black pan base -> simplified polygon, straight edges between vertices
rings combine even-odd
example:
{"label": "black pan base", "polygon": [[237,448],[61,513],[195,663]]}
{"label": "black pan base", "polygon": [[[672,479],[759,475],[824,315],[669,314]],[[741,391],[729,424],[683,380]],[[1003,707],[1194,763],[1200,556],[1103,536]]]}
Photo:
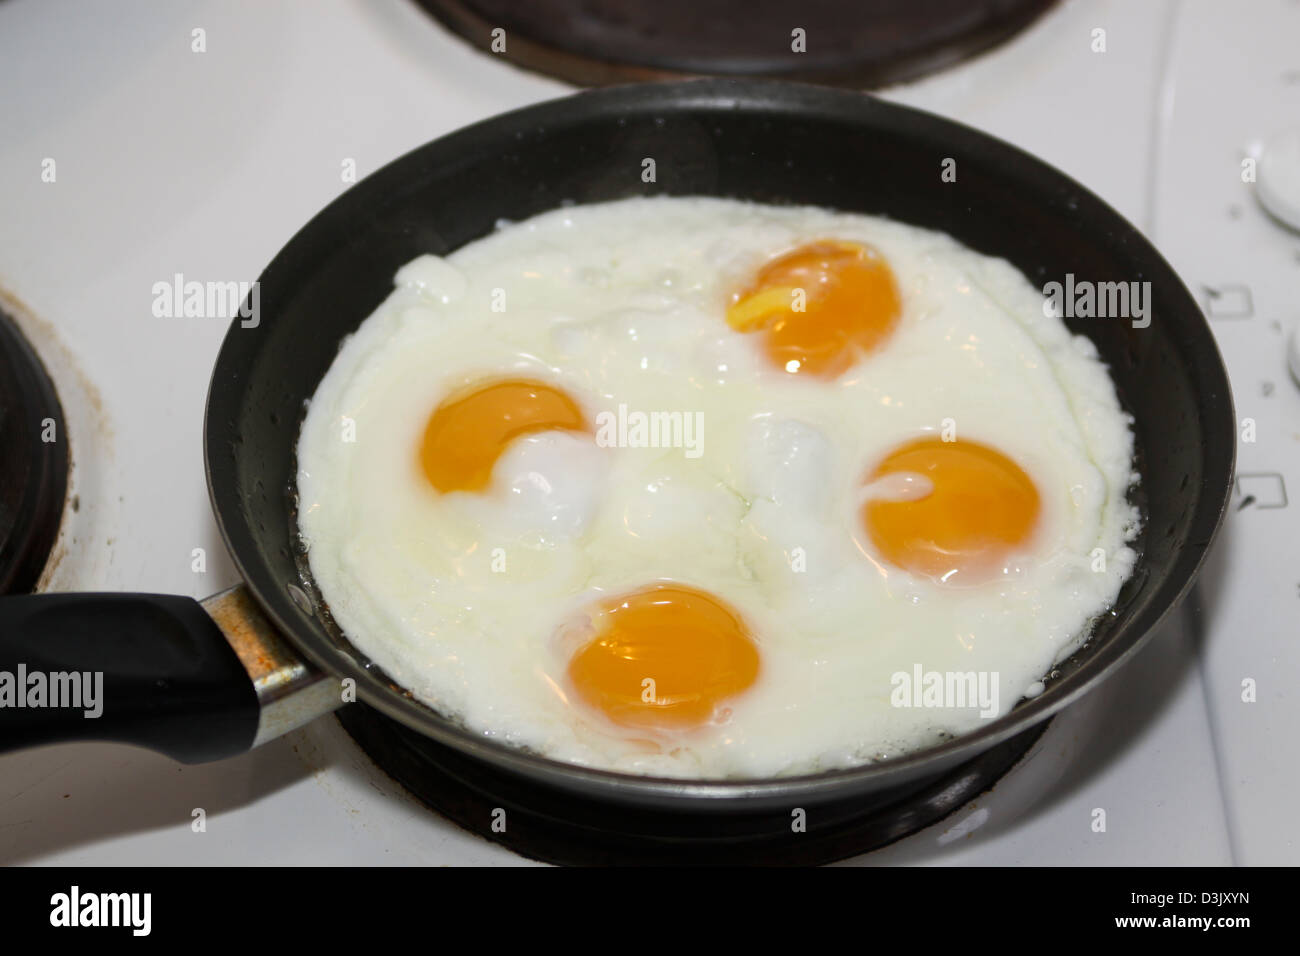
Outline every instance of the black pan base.
{"label": "black pan base", "polygon": [[626,810],[529,783],[443,746],[358,702],[338,712],[340,723],[373,760],[421,802],[462,827],[528,858],[559,865],[818,865],[846,859],[880,847],[933,824],[989,788],[1019,761],[1051,722],[1043,722],[941,776],[904,789],[823,805],[804,814],[804,832],[793,829],[799,808],[772,812],[695,815]]}

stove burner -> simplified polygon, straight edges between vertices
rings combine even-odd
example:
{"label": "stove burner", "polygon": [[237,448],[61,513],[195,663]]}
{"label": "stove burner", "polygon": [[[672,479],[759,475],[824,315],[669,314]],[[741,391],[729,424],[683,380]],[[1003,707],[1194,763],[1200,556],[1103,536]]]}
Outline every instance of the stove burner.
{"label": "stove burner", "polygon": [[[653,865],[657,864],[814,865],[845,859],[872,850],[933,824],[989,788],[1021,758],[1044,731],[1048,723],[1038,725],[935,780],[865,801],[861,797],[821,807],[808,814],[807,832],[793,833],[789,811],[700,816],[630,811],[531,784],[447,748],[357,702],[337,714],[345,729],[378,765],[426,805],[464,828],[528,858],[561,865]],[[505,809],[506,833],[491,830],[496,808]]]}
{"label": "stove burner", "polygon": [[[867,3],[845,3],[840,0],[806,0],[799,4],[754,3],[737,0],[660,0],[652,4],[632,4],[624,0],[533,0],[525,5],[513,0],[416,0],[421,6],[477,48],[492,52],[524,68],[584,86],[700,75],[755,76],[800,80],[853,87],[877,87],[934,72],[1000,43],[1038,17],[1054,0],[877,0]],[[795,30],[803,30],[803,51],[799,52]]]}
{"label": "stove burner", "polygon": [[0,594],[29,592],[35,585],[53,548],[63,509],[69,463],[63,413],[52,383],[37,355],[10,316],[0,309]]}

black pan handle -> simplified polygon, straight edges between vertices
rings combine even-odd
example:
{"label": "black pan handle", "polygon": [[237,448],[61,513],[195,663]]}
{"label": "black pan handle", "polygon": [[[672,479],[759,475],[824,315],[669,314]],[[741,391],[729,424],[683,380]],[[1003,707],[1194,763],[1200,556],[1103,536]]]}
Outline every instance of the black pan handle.
{"label": "black pan handle", "polygon": [[61,593],[0,597],[0,751],[65,740],[109,740],[145,746],[190,764],[236,755],[340,705],[337,682],[291,656],[242,588],[236,588],[201,603],[191,598],[166,595],[105,593]]}

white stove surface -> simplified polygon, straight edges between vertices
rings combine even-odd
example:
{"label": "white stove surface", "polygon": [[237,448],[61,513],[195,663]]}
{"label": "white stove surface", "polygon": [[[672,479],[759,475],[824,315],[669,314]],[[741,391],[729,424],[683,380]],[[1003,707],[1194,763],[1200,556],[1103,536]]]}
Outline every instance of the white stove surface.
{"label": "white stove surface", "polygon": [[[51,587],[210,594],[237,582],[210,515],[202,466],[201,431],[207,384],[226,321],[154,318],[151,287],[174,276],[250,282],[297,229],[343,190],[342,163],[352,158],[361,177],[434,137],[491,114],[569,92],[567,85],[520,71],[455,39],[406,0],[255,3],[10,1],[0,5],[0,285],[56,376],[69,419],[79,510],[69,514]],[[1256,440],[1239,445],[1240,500],[1193,598],[1130,665],[1054,722],[1027,759],[994,789],[936,826],[853,862],[868,864],[1255,864],[1300,862],[1300,823],[1289,799],[1300,782],[1293,737],[1300,726],[1300,645],[1290,624],[1300,604],[1300,540],[1283,497],[1300,483],[1300,392],[1288,375],[1283,342],[1300,317],[1295,298],[1300,236],[1265,216],[1240,174],[1265,139],[1300,121],[1300,1],[1121,0],[1064,3],[998,51],[883,95],[989,130],[1058,166],[1107,200],[1146,232],[1205,302],[1234,382],[1238,419],[1256,422]],[[413,802],[329,718],[241,758],[193,768],[126,746],[66,744],[0,757],[0,862],[79,864],[518,864],[521,858],[464,832]],[[206,549],[207,572],[191,571],[193,548]],[[1241,700],[1246,679],[1257,682],[1257,702]],[[195,808],[206,811],[206,832],[191,828]],[[1106,810],[1106,832],[1094,832],[1095,809]],[[204,30],[206,52],[193,52],[194,29]],[[1094,52],[1096,29],[1105,30],[1106,52]],[[57,179],[42,181],[51,158]]]}

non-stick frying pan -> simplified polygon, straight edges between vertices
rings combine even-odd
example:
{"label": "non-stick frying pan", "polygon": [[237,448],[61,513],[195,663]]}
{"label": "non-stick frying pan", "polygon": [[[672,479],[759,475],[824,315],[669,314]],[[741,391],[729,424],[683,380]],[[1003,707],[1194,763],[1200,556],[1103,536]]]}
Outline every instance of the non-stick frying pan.
{"label": "non-stick frying pan", "polygon": [[[1061,173],[1003,142],[944,119],[851,92],[769,82],[706,80],[615,88],[568,97],[490,119],[418,148],[347,191],[297,234],[261,275],[259,322],[234,320],[216,362],[207,407],[205,453],[212,500],[222,534],[247,584],[202,605],[188,598],[133,595],[42,595],[0,599],[0,670],[104,671],[105,713],[93,721],[72,710],[0,709],[0,734],[8,747],[58,739],[101,738],[139,742],[191,762],[231,755],[340,704],[340,680],[372,707],[439,742],[527,781],[628,806],[701,812],[802,806],[919,785],[1057,713],[1126,661],[1186,593],[1221,522],[1232,481],[1235,430],[1228,380],[1209,328],[1185,286],[1141,234],[1101,200]],[[500,219],[519,220],[562,204],[658,194],[728,196],[773,203],[811,204],[889,217],[950,234],[979,252],[1008,258],[1037,286],[1065,279],[1152,283],[1152,321],[1143,329],[1122,318],[1069,320],[1072,329],[1094,340],[1134,421],[1142,480],[1134,490],[1145,517],[1136,572],[1084,648],[1060,665],[1044,693],[973,732],[921,752],[855,769],[767,780],[685,781],[618,774],[563,764],[478,736],[409,696],[326,622],[295,547],[294,449],[303,409],[345,337],[387,296],[397,267],[422,253],[445,254],[491,231]],[[656,182],[642,181],[645,158],[655,159]],[[955,160],[955,182],[940,176],[948,159]]]}

